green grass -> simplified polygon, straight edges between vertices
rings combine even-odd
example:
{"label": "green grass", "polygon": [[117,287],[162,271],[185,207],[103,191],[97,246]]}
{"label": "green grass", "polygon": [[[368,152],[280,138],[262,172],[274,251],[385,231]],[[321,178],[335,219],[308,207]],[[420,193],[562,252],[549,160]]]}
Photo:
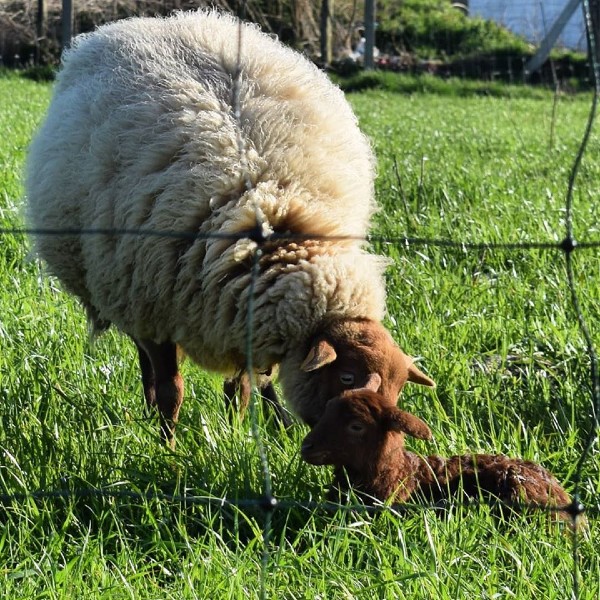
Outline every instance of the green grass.
{"label": "green grass", "polygon": [[550,97],[548,89],[540,86],[531,86],[515,84],[508,84],[501,81],[492,81],[461,79],[456,77],[446,78],[428,74],[411,75],[382,70],[361,70],[349,76],[333,75],[334,81],[346,92],[356,92],[374,89],[405,94],[424,93],[453,97],[491,96],[499,98],[546,99]]}
{"label": "green grass", "polygon": [[[573,590],[572,546],[569,537],[547,527],[542,514],[506,526],[493,521],[486,507],[468,510],[453,507],[447,520],[423,509],[400,515],[283,507],[273,511],[267,557],[263,557],[265,516],[258,508],[186,503],[161,497],[161,493],[236,499],[259,498],[263,488],[261,465],[249,419],[230,424],[222,407],[219,379],[185,363],[186,394],[175,453],[158,444],[156,422],[144,417],[134,348],[112,330],[90,345],[83,311],[29,256],[26,241],[21,235],[1,235],[0,246],[0,494],[23,495],[0,503],[0,588],[3,598],[256,598],[263,583],[267,598],[305,599],[370,598],[570,598]],[[422,358],[421,365],[439,383],[435,391],[408,387],[402,402],[429,423],[436,437],[433,443],[409,441],[418,452],[460,453],[466,451],[501,452],[542,462],[570,489],[591,424],[589,362],[570,302],[563,257],[558,251],[465,250],[380,242],[376,247],[395,261],[388,272],[388,326],[406,351]],[[590,96],[563,97],[559,103],[551,142],[552,96],[510,98],[370,91],[349,97],[372,140],[380,161],[377,191],[383,210],[377,215],[375,233],[385,236],[496,242],[560,241],[564,236],[566,183],[590,106]],[[0,78],[0,228],[22,226],[21,172],[27,145],[48,103],[50,86],[9,76]],[[282,502],[321,500],[330,472],[302,464],[297,453],[305,428],[284,432],[258,409],[257,425],[269,462],[274,493]],[[600,595],[599,525],[600,459],[596,444],[582,471],[581,497],[590,511],[590,532],[579,538],[580,598],[594,599]],[[593,135],[574,195],[574,227],[577,240],[598,240],[599,142]],[[574,253],[575,280],[588,324],[597,342],[600,308],[598,250]],[[112,490],[112,496],[76,494],[91,487]],[[27,492],[65,490],[56,497],[34,498]]]}

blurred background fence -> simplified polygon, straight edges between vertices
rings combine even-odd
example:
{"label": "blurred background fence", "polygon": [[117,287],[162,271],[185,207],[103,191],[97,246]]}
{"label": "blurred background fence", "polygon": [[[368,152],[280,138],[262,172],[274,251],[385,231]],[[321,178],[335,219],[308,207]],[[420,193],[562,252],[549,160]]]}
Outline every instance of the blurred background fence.
{"label": "blurred background fence", "polygon": [[[379,0],[370,8],[357,0],[252,0],[242,3],[235,0],[52,0],[0,0],[0,64],[9,67],[26,68],[57,65],[61,50],[73,35],[88,31],[103,23],[134,15],[166,15],[175,10],[187,10],[211,5],[232,12],[244,11],[245,17],[311,57],[316,62],[344,74],[362,69],[366,43],[369,50],[369,30],[374,32],[374,66],[380,69],[502,81],[540,83],[556,85],[557,81],[576,88],[590,86],[590,70],[588,62],[583,0]],[[600,0],[590,0],[588,4],[592,23],[600,23]],[[531,60],[542,49],[539,62],[533,71]]]}

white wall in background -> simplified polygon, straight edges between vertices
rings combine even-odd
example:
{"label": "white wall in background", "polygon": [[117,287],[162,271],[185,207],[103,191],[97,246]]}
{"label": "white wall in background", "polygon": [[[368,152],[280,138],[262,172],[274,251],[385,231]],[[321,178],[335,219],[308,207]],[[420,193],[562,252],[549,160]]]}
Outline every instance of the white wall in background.
{"label": "white wall in background", "polygon": [[[566,5],[569,0],[469,0],[469,15],[474,16],[479,16],[496,21],[505,26],[512,31],[522,35],[535,44],[540,43],[551,26]],[[581,6],[576,9],[557,42],[557,46],[561,46],[574,49],[585,50],[587,46],[585,38],[585,29],[583,15],[583,10]]]}

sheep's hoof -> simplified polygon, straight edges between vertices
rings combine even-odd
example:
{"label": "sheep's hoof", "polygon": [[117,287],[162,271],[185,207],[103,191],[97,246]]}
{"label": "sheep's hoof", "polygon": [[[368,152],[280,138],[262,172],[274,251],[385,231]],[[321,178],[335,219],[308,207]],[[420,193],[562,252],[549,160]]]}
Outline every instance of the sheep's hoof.
{"label": "sheep's hoof", "polygon": [[172,450],[176,449],[175,448],[175,431],[176,423],[171,419],[167,419],[160,415],[160,433],[162,441]]}

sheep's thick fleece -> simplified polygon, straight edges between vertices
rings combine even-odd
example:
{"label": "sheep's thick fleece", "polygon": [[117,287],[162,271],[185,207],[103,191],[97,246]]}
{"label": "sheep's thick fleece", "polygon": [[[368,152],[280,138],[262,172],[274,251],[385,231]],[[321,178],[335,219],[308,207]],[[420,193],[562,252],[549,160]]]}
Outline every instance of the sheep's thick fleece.
{"label": "sheep's thick fleece", "polygon": [[[80,297],[97,329],[112,323],[135,339],[176,342],[193,360],[210,369],[230,373],[245,366],[247,319],[251,272],[257,244],[246,234],[260,227],[263,233],[311,234],[314,238],[269,242],[262,248],[253,314],[253,363],[257,369],[270,367],[329,320],[359,317],[380,321],[384,312],[383,258],[367,253],[361,240],[325,239],[319,236],[365,236],[374,209],[374,163],[372,151],[341,91],[306,59],[248,24],[240,32],[236,18],[214,12],[198,11],[164,19],[135,18],[100,27],[96,32],[78,37],[64,58],[47,118],[30,148],[27,179],[29,225],[36,228],[86,230],[80,234],[36,236],[36,250],[68,290]],[[89,234],[93,229],[178,232],[184,235]],[[194,235],[240,234],[240,239],[207,238]],[[238,67],[240,71],[238,94],[233,88]]]}

